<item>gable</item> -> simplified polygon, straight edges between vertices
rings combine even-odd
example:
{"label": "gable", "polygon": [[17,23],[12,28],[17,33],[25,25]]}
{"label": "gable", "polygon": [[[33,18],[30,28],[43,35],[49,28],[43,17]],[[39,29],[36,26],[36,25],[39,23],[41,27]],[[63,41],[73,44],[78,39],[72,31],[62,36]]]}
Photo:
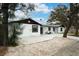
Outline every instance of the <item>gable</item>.
{"label": "gable", "polygon": [[36,24],[41,25],[41,24],[29,18],[30,19],[26,19],[17,21],[8,22],[11,23],[17,23],[28,24]]}

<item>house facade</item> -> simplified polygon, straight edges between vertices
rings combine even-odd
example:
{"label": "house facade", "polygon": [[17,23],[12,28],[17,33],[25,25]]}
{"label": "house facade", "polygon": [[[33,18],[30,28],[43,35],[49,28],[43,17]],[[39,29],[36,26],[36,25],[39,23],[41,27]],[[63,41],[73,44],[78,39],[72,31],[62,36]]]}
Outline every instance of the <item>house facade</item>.
{"label": "house facade", "polygon": [[43,34],[52,34],[59,33],[59,34],[64,32],[64,30],[65,28],[59,25],[43,25]]}
{"label": "house facade", "polygon": [[[15,23],[16,25],[18,23],[19,25],[20,23],[23,28],[22,34],[18,36],[21,36],[19,37],[28,36],[33,36],[40,35],[40,30],[41,24],[29,18],[30,19],[26,19],[17,21],[12,21],[8,23],[10,24]],[[13,35],[12,34],[12,28],[14,27],[9,26],[8,30],[9,30],[10,32],[9,36]]]}
{"label": "house facade", "polygon": [[40,35],[40,25],[36,24],[23,24],[24,29],[23,30],[23,34],[20,36],[33,36]]}
{"label": "house facade", "polygon": [[9,23],[21,23],[23,27],[23,31],[21,35],[20,36],[20,37],[27,36],[37,36],[43,34],[41,35],[46,34],[50,34],[59,33],[63,33],[64,31],[64,27],[61,26],[61,25],[54,23],[56,24],[44,24],[44,25],[37,22],[31,19],[24,19],[26,20],[13,21]]}
{"label": "house facade", "polygon": [[65,29],[65,27],[64,27],[59,23],[61,22],[54,20],[56,21],[48,22],[42,26],[43,28],[43,34],[50,34],[59,33],[63,33]]}

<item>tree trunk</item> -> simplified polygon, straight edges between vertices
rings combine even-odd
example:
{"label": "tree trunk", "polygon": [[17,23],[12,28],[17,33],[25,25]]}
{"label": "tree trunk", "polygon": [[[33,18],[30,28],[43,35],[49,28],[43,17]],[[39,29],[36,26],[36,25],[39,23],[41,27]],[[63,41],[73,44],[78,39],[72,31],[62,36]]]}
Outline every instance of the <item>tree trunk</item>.
{"label": "tree trunk", "polygon": [[78,21],[79,18],[77,17],[76,17],[75,21],[74,25],[75,23],[74,29],[75,27],[75,36],[78,36],[78,31],[79,27],[78,24],[79,26]]}
{"label": "tree trunk", "polygon": [[75,36],[78,36],[78,28],[76,28],[75,31]]}
{"label": "tree trunk", "polygon": [[67,34],[71,26],[71,22],[66,28],[64,32],[63,37],[67,37]]}
{"label": "tree trunk", "polygon": [[64,32],[63,37],[67,37],[67,34],[69,30],[72,25],[73,21],[74,13],[73,3],[70,3],[70,8],[71,14],[70,12],[68,24]]}
{"label": "tree trunk", "polygon": [[7,3],[3,3],[2,6],[3,19],[3,26],[4,36],[3,45],[6,46],[7,46],[8,34],[8,15],[9,17],[8,12],[8,8],[9,4]]}

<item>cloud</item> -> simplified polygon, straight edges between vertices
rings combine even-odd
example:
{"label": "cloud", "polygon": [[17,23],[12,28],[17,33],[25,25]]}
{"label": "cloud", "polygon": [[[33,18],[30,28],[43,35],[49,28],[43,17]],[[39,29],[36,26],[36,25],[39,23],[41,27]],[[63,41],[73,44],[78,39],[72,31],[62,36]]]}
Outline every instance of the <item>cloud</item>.
{"label": "cloud", "polygon": [[[38,12],[47,13],[51,11],[51,9],[49,9],[47,5],[42,3],[34,3],[35,7],[35,11],[32,11],[34,12]],[[27,18],[28,15],[26,17],[25,13],[20,10],[16,10],[18,11],[15,11],[15,16],[21,19],[23,18]],[[33,12],[30,13],[28,13],[30,17],[30,15],[31,13]],[[24,4],[27,6],[28,6],[28,4]]]}
{"label": "cloud", "polygon": [[19,10],[15,11],[14,15],[15,13],[15,17],[12,19],[10,18],[7,20],[11,21],[15,21],[20,20],[26,17],[24,13],[25,12],[20,11],[22,10]]}
{"label": "cloud", "polygon": [[46,22],[47,20],[41,17],[37,18],[36,16],[35,18],[31,18],[41,24],[46,24]]}
{"label": "cloud", "polygon": [[19,10],[15,11],[15,16],[21,19],[22,18],[26,17],[25,16],[24,12],[23,12]]}
{"label": "cloud", "polygon": [[44,4],[38,3],[40,4],[35,4],[35,11],[40,12],[47,13],[51,11],[51,8],[50,10],[46,4]]}
{"label": "cloud", "polygon": [[[34,3],[35,7],[35,11],[33,11],[30,13],[28,13],[28,15],[25,15],[25,13],[20,10],[15,11],[15,15],[18,19],[27,18],[28,18],[28,16],[29,14],[29,17],[33,17],[31,15],[32,12],[37,12],[48,13],[52,10],[48,8],[50,7],[45,4],[41,3]],[[44,17],[40,18],[37,19],[37,16],[36,19],[36,20],[40,22],[40,19],[44,19]],[[44,20],[43,20],[44,22],[46,21]],[[28,5],[27,3],[26,5]]]}

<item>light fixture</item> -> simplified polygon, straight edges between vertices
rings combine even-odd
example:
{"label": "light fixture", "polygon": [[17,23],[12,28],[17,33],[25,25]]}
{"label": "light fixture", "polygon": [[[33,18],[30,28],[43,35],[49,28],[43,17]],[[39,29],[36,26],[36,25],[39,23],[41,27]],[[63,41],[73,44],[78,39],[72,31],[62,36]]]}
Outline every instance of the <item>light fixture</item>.
{"label": "light fixture", "polygon": [[30,23],[30,21],[27,22]]}

